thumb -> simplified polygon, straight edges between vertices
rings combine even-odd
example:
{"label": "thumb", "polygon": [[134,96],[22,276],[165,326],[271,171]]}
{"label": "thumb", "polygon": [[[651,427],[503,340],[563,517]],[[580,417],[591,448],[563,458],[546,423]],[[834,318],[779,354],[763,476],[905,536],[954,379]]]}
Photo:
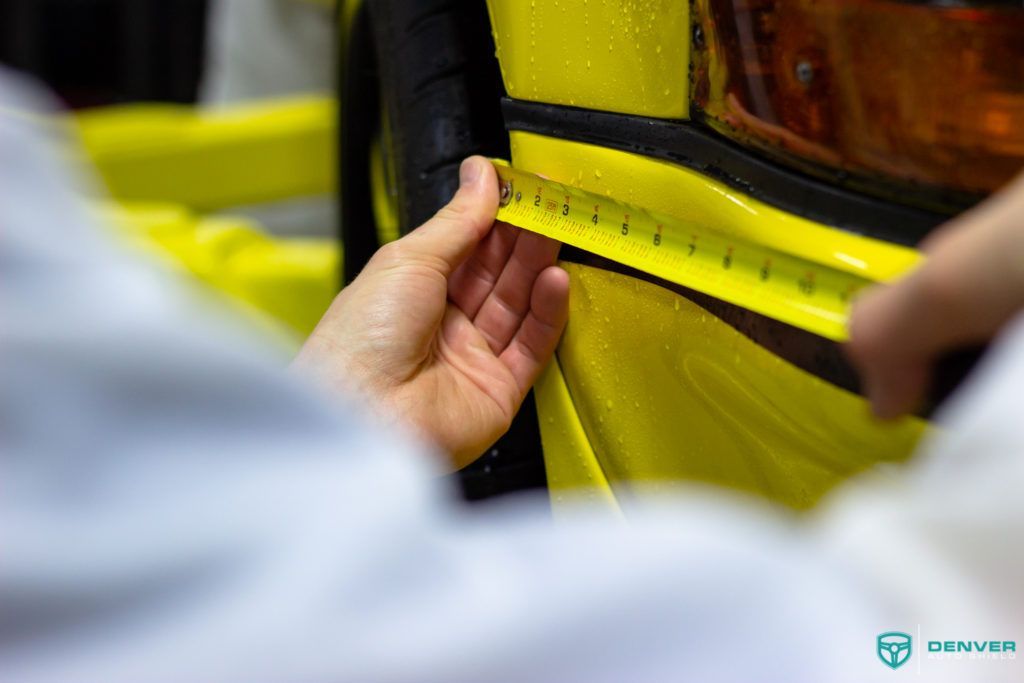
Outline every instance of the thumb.
{"label": "thumb", "polygon": [[460,168],[460,187],[450,202],[439,210],[436,215],[401,240],[404,249],[408,255],[425,257],[438,260],[442,266],[442,274],[447,278],[465,260],[476,246],[488,233],[493,225],[497,211],[499,198],[497,175],[492,164],[481,156],[472,156],[463,161]]}

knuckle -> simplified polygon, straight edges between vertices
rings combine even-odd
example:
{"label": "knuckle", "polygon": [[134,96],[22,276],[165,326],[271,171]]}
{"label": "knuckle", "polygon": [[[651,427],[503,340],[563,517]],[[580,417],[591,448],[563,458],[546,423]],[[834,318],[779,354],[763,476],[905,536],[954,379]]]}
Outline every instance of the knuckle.
{"label": "knuckle", "polygon": [[387,264],[402,260],[405,251],[405,247],[402,243],[402,239],[387,243],[380,247],[374,256],[374,260],[381,262],[379,263]]}
{"label": "knuckle", "polygon": [[448,223],[461,223],[466,222],[470,219],[468,207],[457,199],[453,200],[441,208],[435,215],[435,219]]}

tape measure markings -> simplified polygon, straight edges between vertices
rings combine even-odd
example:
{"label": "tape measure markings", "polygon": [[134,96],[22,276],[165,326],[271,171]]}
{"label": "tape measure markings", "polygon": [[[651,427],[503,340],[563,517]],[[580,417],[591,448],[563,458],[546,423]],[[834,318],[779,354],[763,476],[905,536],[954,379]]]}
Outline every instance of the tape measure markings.
{"label": "tape measure markings", "polygon": [[858,290],[871,284],[871,280],[704,227],[537,176],[496,162],[502,193],[497,219],[549,237],[635,269],[837,341],[847,339],[846,322],[851,299]]}

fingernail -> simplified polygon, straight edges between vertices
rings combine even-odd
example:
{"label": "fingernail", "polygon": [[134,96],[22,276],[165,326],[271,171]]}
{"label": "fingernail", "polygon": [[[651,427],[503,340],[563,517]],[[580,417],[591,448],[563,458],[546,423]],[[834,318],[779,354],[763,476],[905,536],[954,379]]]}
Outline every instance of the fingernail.
{"label": "fingernail", "polygon": [[473,184],[480,177],[481,173],[480,163],[479,159],[473,158],[468,158],[462,162],[460,169],[460,186],[464,187]]}

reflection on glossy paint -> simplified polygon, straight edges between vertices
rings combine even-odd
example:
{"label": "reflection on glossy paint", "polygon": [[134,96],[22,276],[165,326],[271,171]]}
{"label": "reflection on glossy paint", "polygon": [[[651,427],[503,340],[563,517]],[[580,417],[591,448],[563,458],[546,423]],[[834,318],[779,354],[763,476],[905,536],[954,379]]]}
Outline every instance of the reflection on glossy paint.
{"label": "reflection on glossy paint", "polygon": [[[557,354],[559,365],[547,372],[564,378],[564,392],[552,391],[558,381],[541,382],[537,394],[547,464],[553,492],[580,487],[600,489],[605,478],[618,491],[630,488],[631,482],[665,483],[692,480],[715,483],[759,494],[797,508],[808,507],[843,479],[878,463],[903,461],[926,426],[915,418],[887,426],[873,421],[863,400],[783,361],[690,301],[660,287],[604,271],[569,264],[572,279],[570,323]],[[624,152],[518,132],[511,133],[513,161],[517,167],[670,214],[841,269],[854,269],[880,281],[906,269],[920,257],[914,251],[822,226],[747,198],[749,212],[724,199],[723,186],[686,168]],[[564,421],[573,424],[575,439],[561,438],[556,428]],[[555,424],[544,418],[555,412]]]}
{"label": "reflection on glossy paint", "polygon": [[864,260],[842,252],[836,251],[833,255],[834,258],[843,262],[849,265],[856,270],[863,271],[867,269],[867,264]]}
{"label": "reflection on glossy paint", "polygon": [[[838,482],[879,462],[899,462],[908,457],[925,426],[916,418],[885,425],[872,419],[863,400],[785,362],[691,302],[666,289],[619,274],[574,264],[566,264],[573,280],[570,322],[557,356],[581,424],[598,462],[613,488],[628,487],[631,482],[659,483],[691,480],[722,485],[765,496],[795,508],[808,508]],[[604,324],[606,318],[630,324]]]}
{"label": "reflection on glossy paint", "polygon": [[709,185],[709,190],[717,193],[724,199],[731,202],[750,214],[756,216],[758,212],[746,202],[734,195],[728,188],[720,186]]}

